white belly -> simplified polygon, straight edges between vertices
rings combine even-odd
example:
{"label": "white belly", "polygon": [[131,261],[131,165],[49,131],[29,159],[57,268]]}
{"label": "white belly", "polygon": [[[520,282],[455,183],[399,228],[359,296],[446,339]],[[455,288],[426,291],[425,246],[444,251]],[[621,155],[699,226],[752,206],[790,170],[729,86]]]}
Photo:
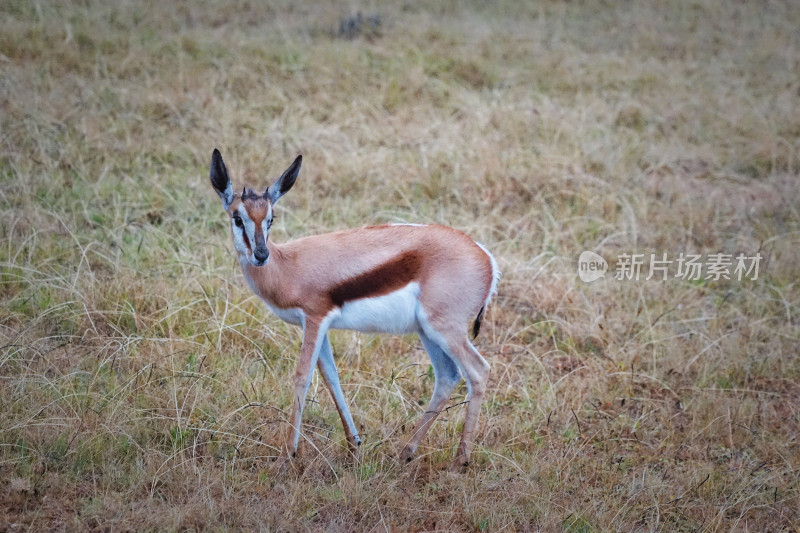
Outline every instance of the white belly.
{"label": "white belly", "polygon": [[401,289],[379,297],[360,299],[345,303],[342,308],[332,311],[330,327],[336,329],[347,329],[365,332],[406,333],[416,332],[418,328],[416,315],[419,303],[418,298],[420,287],[415,281]]}

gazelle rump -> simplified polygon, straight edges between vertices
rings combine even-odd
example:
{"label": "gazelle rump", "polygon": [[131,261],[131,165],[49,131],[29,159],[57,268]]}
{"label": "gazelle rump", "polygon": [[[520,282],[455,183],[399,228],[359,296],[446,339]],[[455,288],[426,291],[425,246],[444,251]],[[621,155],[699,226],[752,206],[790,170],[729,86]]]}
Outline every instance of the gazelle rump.
{"label": "gazelle rump", "polygon": [[341,418],[349,445],[354,449],[361,441],[343,394],[328,337],[329,328],[369,332],[418,333],[433,365],[435,384],[429,406],[410,433],[401,457],[409,460],[463,375],[468,387],[466,416],[454,466],[460,467],[468,463],[474,434],[489,375],[489,365],[468,339],[467,324],[474,319],[473,332],[477,335],[482,315],[496,289],[500,274],[494,258],[485,248],[460,231],[445,226],[406,224],[373,226],[302,238],[278,245],[268,239],[273,216],[273,205],[295,184],[303,158],[299,155],[286,171],[262,194],[247,188],[235,194],[227,168],[218,150],[214,149],[209,178],[231,220],[233,240],[244,275],[252,291],[262,299],[281,320],[303,327],[303,341],[295,373],[293,405],[284,435],[284,453],[292,457],[298,448],[302,411],[315,364],[327,386]]}

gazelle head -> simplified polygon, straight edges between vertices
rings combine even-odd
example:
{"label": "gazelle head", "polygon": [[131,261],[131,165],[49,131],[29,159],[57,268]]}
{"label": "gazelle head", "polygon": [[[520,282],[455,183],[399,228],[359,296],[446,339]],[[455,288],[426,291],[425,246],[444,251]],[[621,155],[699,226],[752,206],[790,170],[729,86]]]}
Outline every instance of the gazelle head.
{"label": "gazelle head", "polygon": [[212,185],[221,199],[223,207],[230,217],[234,245],[240,258],[246,258],[253,266],[263,266],[268,262],[269,256],[267,241],[273,218],[273,207],[279,198],[289,191],[297,179],[302,161],[302,155],[298,156],[285,172],[269,187],[261,194],[244,186],[241,193],[235,193],[225,164],[219,151],[214,148],[209,174]]}

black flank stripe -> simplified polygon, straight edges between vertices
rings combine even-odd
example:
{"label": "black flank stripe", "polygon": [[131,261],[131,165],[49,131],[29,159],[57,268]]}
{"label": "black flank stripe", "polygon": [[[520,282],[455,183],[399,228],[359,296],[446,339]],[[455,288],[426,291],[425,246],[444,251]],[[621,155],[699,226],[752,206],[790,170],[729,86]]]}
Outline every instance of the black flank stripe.
{"label": "black flank stripe", "polygon": [[379,266],[371,271],[365,272],[342,282],[334,287],[329,293],[330,298],[334,305],[341,307],[347,302],[359,299],[384,295],[401,288],[417,278],[421,267],[421,258],[416,252],[407,252]]}

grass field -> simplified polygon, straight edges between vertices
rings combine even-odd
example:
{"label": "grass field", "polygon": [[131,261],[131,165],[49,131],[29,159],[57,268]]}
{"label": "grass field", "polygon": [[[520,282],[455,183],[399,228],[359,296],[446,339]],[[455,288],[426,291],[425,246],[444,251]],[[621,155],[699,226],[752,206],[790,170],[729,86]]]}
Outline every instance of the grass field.
{"label": "grass field", "polygon": [[[302,2],[63,2],[6,0],[0,11],[0,530],[181,531],[201,530],[454,531],[795,531],[800,520],[800,77],[800,5],[796,2],[461,2],[341,4]],[[447,472],[463,418],[463,384],[409,466],[396,461],[404,430],[422,412],[433,387],[432,370],[417,338],[334,333],[332,340],[345,391],[365,442],[356,458],[349,455],[336,411],[323,385],[314,377],[304,418],[302,453],[287,472],[270,469],[288,406],[301,333],[273,316],[248,290],[236,263],[226,218],[207,179],[211,149],[220,147],[236,180],[264,187],[301,152],[305,159],[298,185],[279,203],[272,238],[279,242],[304,235],[383,222],[440,222],[464,230],[493,251],[505,275],[476,344],[493,366],[473,462],[462,475]],[[621,254],[701,254],[720,253],[762,257],[757,279],[683,279],[672,264],[669,279],[614,280]],[[610,261],[606,278],[584,284],[577,276],[577,258],[588,249]],[[339,24],[361,9],[362,24]]]}

